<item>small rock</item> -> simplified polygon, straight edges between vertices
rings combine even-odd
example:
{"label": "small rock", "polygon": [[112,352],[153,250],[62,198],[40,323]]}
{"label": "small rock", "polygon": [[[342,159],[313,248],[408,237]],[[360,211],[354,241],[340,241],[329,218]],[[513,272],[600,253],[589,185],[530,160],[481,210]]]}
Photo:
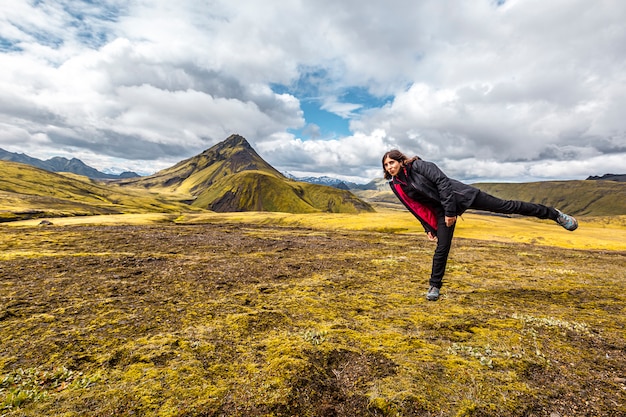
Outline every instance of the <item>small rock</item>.
{"label": "small rock", "polygon": [[38,224],[41,226],[46,226],[53,225],[53,223],[51,221],[47,220],[43,220]]}
{"label": "small rock", "polygon": [[552,412],[549,417],[561,417],[561,414],[557,412]]}
{"label": "small rock", "polygon": [[614,382],[618,383],[622,383],[622,384],[626,383],[626,378],[619,377],[615,377],[614,380]]}

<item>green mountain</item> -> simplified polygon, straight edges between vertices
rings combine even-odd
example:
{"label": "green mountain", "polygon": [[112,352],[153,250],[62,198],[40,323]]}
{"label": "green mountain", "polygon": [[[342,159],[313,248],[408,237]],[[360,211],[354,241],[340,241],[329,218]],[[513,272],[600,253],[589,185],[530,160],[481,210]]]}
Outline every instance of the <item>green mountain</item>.
{"label": "green mountain", "polygon": [[115,181],[122,186],[133,186],[195,196],[201,193],[212,185],[217,180],[244,170],[255,170],[265,172],[280,178],[284,178],[281,174],[259,156],[245,139],[238,135],[231,135],[229,138],[198,155],[182,161],[173,166],[146,177],[132,178]]}
{"label": "green mountain", "polygon": [[194,202],[194,206],[201,207],[220,212],[245,211],[262,211],[304,213],[321,212],[354,213],[372,210],[371,206],[347,191],[328,186],[286,180],[264,172],[248,170],[225,177],[219,180],[200,194]]}
{"label": "green mountain", "polygon": [[332,187],[301,182],[288,179],[260,157],[244,137],[237,135],[230,135],[227,139],[198,155],[180,162],[172,167],[165,169],[147,177],[119,180],[114,183],[124,187],[138,187],[158,192],[174,195],[189,202],[192,206],[219,212],[246,211],[266,211],[299,213],[322,212],[341,212],[350,213],[373,211],[372,207],[347,190],[340,190]]}

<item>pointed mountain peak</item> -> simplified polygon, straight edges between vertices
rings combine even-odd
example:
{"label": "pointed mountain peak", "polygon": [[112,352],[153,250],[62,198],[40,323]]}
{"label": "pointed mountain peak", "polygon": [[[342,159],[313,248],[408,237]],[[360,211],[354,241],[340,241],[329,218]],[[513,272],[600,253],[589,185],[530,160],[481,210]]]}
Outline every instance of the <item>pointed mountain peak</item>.
{"label": "pointed mountain peak", "polygon": [[218,143],[209,149],[206,150],[199,155],[205,156],[212,155],[220,155],[226,157],[232,156],[235,153],[242,151],[258,156],[255,151],[249,143],[244,137],[237,134],[233,134],[227,138],[223,141]]}
{"label": "pointed mountain peak", "polygon": [[154,186],[162,186],[172,189],[180,189],[195,195],[199,193],[204,189],[211,186],[217,179],[232,175],[242,171],[254,170],[264,172],[282,179],[284,176],[259,156],[245,138],[239,135],[233,134],[223,141],[195,156],[180,162],[174,166],[160,171],[148,177],[123,181],[127,184],[139,184],[147,187]]}
{"label": "pointed mountain peak", "polygon": [[180,162],[174,166],[147,177],[117,181],[121,185],[133,185],[155,190],[166,189],[168,194],[177,193],[193,206],[216,211],[271,211],[304,213],[309,212],[352,212],[373,211],[371,207],[346,190],[340,190],[320,185],[294,182],[288,179],[268,163],[260,157],[244,137],[234,134],[198,155]]}
{"label": "pointed mountain peak", "polygon": [[252,149],[251,145],[249,143],[244,137],[237,134],[232,134],[234,135],[231,135],[227,138],[221,143],[225,146],[230,146],[234,147],[241,146]]}

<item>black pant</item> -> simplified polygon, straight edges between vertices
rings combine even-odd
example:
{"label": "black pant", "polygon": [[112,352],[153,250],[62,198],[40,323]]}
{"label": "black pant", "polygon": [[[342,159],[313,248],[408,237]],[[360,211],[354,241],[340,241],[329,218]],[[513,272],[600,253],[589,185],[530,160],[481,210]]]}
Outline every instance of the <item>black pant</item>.
{"label": "black pant", "polygon": [[556,209],[540,204],[514,200],[504,200],[493,196],[481,191],[477,196],[472,204],[469,208],[477,210],[486,211],[503,214],[515,214],[536,217],[542,219],[547,219],[556,220],[558,213]]}
{"label": "black pant", "polygon": [[[558,213],[556,209],[544,205],[514,200],[504,200],[493,196],[481,191],[469,208],[477,210],[503,214],[515,214],[540,218],[556,220]],[[438,228],[437,229],[437,245],[433,258],[431,277],[429,282],[431,286],[441,288],[448,257],[451,247],[452,239],[455,227],[454,226],[448,227],[445,224],[445,217],[442,208],[437,211]]]}
{"label": "black pant", "polygon": [[445,223],[445,217],[442,209],[437,211],[437,246],[433,255],[431,277],[429,281],[430,286],[441,288],[447,262],[449,252],[450,252],[455,225],[448,227]]}

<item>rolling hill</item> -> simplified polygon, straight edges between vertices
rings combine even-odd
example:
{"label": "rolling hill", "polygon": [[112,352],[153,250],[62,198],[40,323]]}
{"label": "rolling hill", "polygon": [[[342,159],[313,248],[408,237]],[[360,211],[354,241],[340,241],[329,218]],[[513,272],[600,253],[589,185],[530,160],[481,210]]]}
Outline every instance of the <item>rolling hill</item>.
{"label": "rolling hill", "polygon": [[191,208],[179,202],[171,201],[144,191],[140,193],[130,189],[113,188],[103,183],[99,183],[84,177],[72,174],[64,175],[51,172],[18,162],[0,161],[0,169],[3,173],[0,177],[0,222],[33,218],[107,214],[187,211]]}
{"label": "rolling hill", "polygon": [[63,157],[54,157],[44,161],[21,153],[12,153],[0,148],[0,160],[24,163],[51,172],[68,172],[88,177],[94,179],[117,179],[122,178],[137,177],[138,174],[131,172],[124,172],[118,175],[103,173],[87,165],[77,158],[68,159]]}
{"label": "rolling hill", "polygon": [[566,212],[579,216],[599,216],[626,215],[626,184],[622,182],[597,180],[593,181],[583,180],[575,181],[556,181],[525,183],[481,183],[473,185],[485,191],[501,198],[522,200],[554,206]]}
{"label": "rolling hill", "polygon": [[[569,213],[579,216],[603,216],[626,215],[626,183],[622,182],[606,180],[573,180],[569,181],[553,181],[522,183],[477,183],[472,185],[499,198],[520,200],[538,203],[556,207]],[[362,190],[352,189],[351,191],[361,198],[369,202],[384,206],[395,206],[403,208],[384,180],[373,180],[369,185],[369,189]]]}
{"label": "rolling hill", "polygon": [[259,156],[246,139],[238,135],[231,135],[227,139],[196,156],[180,162],[172,167],[146,177],[118,180],[113,183],[123,187],[135,187],[169,194],[185,200],[195,207],[221,212],[244,211],[265,211],[298,213],[321,212],[337,212],[352,213],[373,211],[372,207],[347,190],[341,190],[328,186],[306,183],[288,179]]}

